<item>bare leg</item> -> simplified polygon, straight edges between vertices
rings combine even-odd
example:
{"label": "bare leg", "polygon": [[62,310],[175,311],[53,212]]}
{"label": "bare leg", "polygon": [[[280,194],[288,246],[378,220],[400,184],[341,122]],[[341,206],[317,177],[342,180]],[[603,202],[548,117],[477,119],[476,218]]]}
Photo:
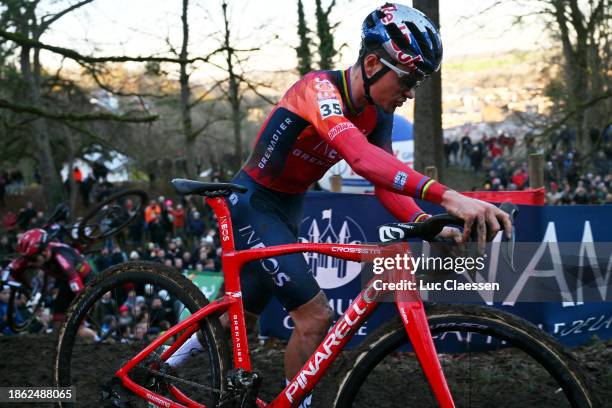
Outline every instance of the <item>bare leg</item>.
{"label": "bare leg", "polygon": [[285,356],[285,370],[286,378],[290,380],[296,375],[327,333],[334,316],[333,312],[329,306],[327,298],[321,290],[313,299],[289,313],[294,323],[295,327],[286,349]]}

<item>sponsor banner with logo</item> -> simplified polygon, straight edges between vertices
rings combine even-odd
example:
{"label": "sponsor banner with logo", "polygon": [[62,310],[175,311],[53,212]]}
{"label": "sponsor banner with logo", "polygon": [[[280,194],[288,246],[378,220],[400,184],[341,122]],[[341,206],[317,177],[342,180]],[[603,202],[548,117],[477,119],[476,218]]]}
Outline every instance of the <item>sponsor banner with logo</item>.
{"label": "sponsor banner with logo", "polygon": [[[200,289],[200,290],[206,297],[210,301],[216,298],[222,285],[224,280],[222,272],[203,272],[191,271],[185,275]],[[189,316],[190,314],[186,309],[181,316],[180,320],[182,320]]]}
{"label": "sponsor banner with logo", "polygon": [[[603,339],[612,337],[612,257],[610,252],[612,237],[609,221],[612,217],[612,206],[533,206],[521,205],[516,224],[516,242],[531,243],[520,247],[520,253],[515,253],[516,275],[512,293],[516,302],[495,305],[527,319],[556,337],[568,347],[583,344],[596,336]],[[382,206],[374,196],[366,195],[312,192],[307,194],[299,237],[300,242],[357,244],[378,241],[378,226],[395,220]],[[340,260],[323,255],[308,253],[305,257],[320,286],[325,292],[334,311],[340,316],[362,288],[361,272],[362,264]],[[292,321],[275,298],[265,309],[260,320],[260,335],[289,338],[293,326]],[[522,301],[535,284],[545,282],[548,287],[568,285],[569,289],[562,302],[539,301],[536,305]],[[393,303],[383,303],[359,331],[349,345],[354,346],[379,325],[396,314]],[[579,274],[590,286],[590,297],[583,296],[580,283],[573,282]],[[443,212],[442,208],[426,202],[418,202],[425,211],[433,214]],[[492,268],[487,262],[486,271],[506,274],[505,268]],[[434,295],[429,300],[442,301]],[[558,253],[562,262],[555,262]]]}
{"label": "sponsor banner with logo", "polygon": [[216,298],[220,288],[223,283],[223,274],[220,272],[203,272],[191,271],[187,276],[202,292],[206,297],[210,301]]}

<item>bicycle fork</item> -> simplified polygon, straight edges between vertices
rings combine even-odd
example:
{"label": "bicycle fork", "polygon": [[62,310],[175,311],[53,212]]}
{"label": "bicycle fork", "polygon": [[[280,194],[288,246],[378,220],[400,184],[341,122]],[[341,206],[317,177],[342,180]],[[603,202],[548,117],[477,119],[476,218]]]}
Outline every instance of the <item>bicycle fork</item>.
{"label": "bicycle fork", "polygon": [[423,303],[420,298],[408,301],[399,299],[396,295],[396,305],[411,343],[427,379],[432,388],[433,392],[438,403],[441,408],[456,408],[439,361],[429,326]]}

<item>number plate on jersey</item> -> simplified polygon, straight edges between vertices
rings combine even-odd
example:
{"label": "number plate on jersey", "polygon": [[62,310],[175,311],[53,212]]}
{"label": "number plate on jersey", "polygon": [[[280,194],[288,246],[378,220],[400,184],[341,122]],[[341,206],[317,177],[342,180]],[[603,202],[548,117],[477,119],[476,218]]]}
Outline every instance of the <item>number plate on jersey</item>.
{"label": "number plate on jersey", "polygon": [[330,116],[343,116],[343,114],[339,100],[334,98],[335,99],[327,99],[319,101],[319,105],[321,116],[324,119]]}

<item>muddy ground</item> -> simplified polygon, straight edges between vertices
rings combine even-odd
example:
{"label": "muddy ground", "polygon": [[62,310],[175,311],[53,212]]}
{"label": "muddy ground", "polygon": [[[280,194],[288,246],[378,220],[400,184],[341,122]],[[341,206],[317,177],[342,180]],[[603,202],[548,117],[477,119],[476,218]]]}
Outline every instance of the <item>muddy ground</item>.
{"label": "muddy ground", "polygon": [[[461,398],[457,406],[500,407],[562,407],[558,403],[541,399],[539,390],[533,388],[537,375],[514,360],[512,354],[497,359],[494,367],[490,367],[491,363],[477,358],[468,366],[471,373],[481,373],[486,380],[486,386],[474,385],[478,392],[470,387],[470,397]],[[56,338],[52,335],[25,335],[27,336],[0,337],[0,387],[15,386],[49,386],[53,383],[52,370]],[[405,354],[398,353],[397,357],[386,362],[377,378],[368,384],[364,406],[387,407],[393,406],[426,407],[435,406],[419,373],[419,369],[413,358],[406,358]],[[595,341],[590,345],[574,350],[590,379],[592,389],[596,391],[606,407],[612,406],[612,341]],[[254,342],[251,347],[254,368],[264,376],[261,396],[269,402],[281,389],[284,379],[282,368],[283,364],[284,343],[279,342],[262,346]],[[97,393],[77,389],[77,406],[100,407]],[[329,377],[320,389],[316,389],[315,402],[335,393]],[[84,371],[94,382],[101,369],[93,362]],[[445,363],[448,367],[461,365],[461,359]],[[462,366],[456,374],[450,373],[450,377],[467,372],[467,366]],[[17,406],[53,406],[50,404],[20,404]],[[461,386],[461,380],[450,378],[448,382]],[[487,395],[482,398],[476,398],[476,394]],[[111,346],[106,352],[113,353]],[[495,378],[501,368],[505,369]],[[11,405],[0,403],[0,407]],[[487,394],[488,388],[495,389]]]}

